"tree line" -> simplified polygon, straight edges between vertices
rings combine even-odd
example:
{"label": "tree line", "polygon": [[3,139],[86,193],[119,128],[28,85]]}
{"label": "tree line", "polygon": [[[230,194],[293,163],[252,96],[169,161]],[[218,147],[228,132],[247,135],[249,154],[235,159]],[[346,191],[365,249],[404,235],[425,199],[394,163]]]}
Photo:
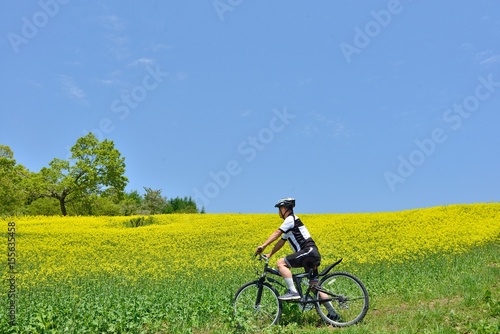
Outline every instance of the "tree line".
{"label": "tree line", "polygon": [[55,158],[38,172],[32,172],[15,161],[13,151],[7,146],[0,144],[0,216],[25,215],[141,215],[168,213],[204,213],[204,209],[199,210],[194,200],[190,197],[177,197],[168,199],[162,195],[161,190],[144,187],[144,195],[140,194],[137,190],[126,192],[125,188],[128,183],[128,179],[125,175],[125,159],[115,147],[113,141],[106,139],[99,141],[93,133],[89,133],[77,140],[70,150],[70,156],[67,160]]}

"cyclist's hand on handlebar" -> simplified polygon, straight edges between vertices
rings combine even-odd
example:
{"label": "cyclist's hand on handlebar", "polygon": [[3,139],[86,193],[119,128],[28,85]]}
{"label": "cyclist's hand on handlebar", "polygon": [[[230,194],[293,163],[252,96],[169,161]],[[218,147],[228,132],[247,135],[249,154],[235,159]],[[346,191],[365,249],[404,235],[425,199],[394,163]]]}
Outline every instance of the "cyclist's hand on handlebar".
{"label": "cyclist's hand on handlebar", "polygon": [[265,247],[259,246],[258,246],[255,251],[255,255],[261,254],[263,252],[264,248]]}
{"label": "cyclist's hand on handlebar", "polygon": [[255,254],[255,257],[258,257],[258,260],[264,260],[262,261],[268,262],[269,260],[269,259],[268,255],[271,255],[269,254],[264,254],[260,253],[262,254]]}

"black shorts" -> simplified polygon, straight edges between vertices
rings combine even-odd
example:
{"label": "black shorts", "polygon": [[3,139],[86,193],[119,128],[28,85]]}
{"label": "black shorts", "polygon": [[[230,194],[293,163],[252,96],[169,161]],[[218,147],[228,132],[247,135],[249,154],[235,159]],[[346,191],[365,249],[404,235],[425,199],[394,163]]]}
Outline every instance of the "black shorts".
{"label": "black shorts", "polygon": [[313,272],[313,276],[316,277],[318,276],[318,271],[317,269],[320,264],[321,258],[319,251],[316,247],[307,247],[293,254],[286,256],[284,259],[287,265],[292,268],[298,268],[303,267],[306,272],[309,272],[312,268]]}

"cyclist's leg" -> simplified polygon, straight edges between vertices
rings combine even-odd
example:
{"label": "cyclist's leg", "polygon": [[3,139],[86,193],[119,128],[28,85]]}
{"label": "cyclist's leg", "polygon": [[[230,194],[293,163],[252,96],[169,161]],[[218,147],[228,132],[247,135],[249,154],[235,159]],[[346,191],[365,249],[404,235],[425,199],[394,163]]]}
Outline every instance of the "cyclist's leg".
{"label": "cyclist's leg", "polygon": [[280,273],[283,278],[292,278],[292,273],[290,269],[290,266],[285,259],[286,258],[280,258],[277,262],[277,266]]}
{"label": "cyclist's leg", "polygon": [[317,250],[310,247],[311,248],[302,249],[295,253],[288,255],[284,258],[279,259],[277,264],[279,272],[284,279],[287,286],[288,290],[286,294],[280,297],[280,299],[285,300],[298,299],[300,297],[293,281],[293,276],[290,268],[297,268],[304,267],[306,259],[308,259],[312,253],[316,252],[319,257]]}
{"label": "cyclist's leg", "polygon": [[[328,302],[323,302],[323,303],[328,311],[329,314],[332,315],[337,315],[336,311],[335,310],[331,301],[326,301]],[[320,299],[327,299],[328,297],[329,296],[321,292],[319,294]]]}
{"label": "cyclist's leg", "polygon": [[302,260],[301,265],[306,273],[309,273],[309,283],[312,285],[318,282],[319,280],[318,268],[321,262],[321,255],[316,247],[312,247],[306,251],[306,255],[301,258]]}
{"label": "cyclist's leg", "polygon": [[282,277],[292,278],[292,273],[290,269],[291,268],[299,268],[304,266],[303,262],[305,250],[303,249],[295,253],[286,256],[278,261],[278,268]]}
{"label": "cyclist's leg", "polygon": [[[339,316],[335,310],[331,301],[327,301],[325,302],[320,302],[328,311],[328,316],[333,320],[337,320]],[[320,291],[318,294],[319,300],[324,299],[328,299],[329,297],[328,295]],[[315,287],[318,283],[318,281],[316,280],[309,281],[309,282],[311,286]]]}
{"label": "cyclist's leg", "polygon": [[292,276],[292,271],[291,273],[290,267],[285,258],[280,258],[277,262],[278,269],[286,284],[288,289],[292,294],[297,294],[298,296],[298,292],[294,284]]}
{"label": "cyclist's leg", "polygon": [[[331,301],[327,301],[325,302],[320,302],[328,311],[328,317],[333,320],[337,320],[339,319],[339,315],[338,314],[335,310]],[[328,299],[329,297],[328,295],[320,291],[319,292],[318,294],[319,300],[324,299]],[[310,281],[310,285],[314,286],[318,284],[318,281]]]}
{"label": "cyclist's leg", "polygon": [[[319,278],[318,270],[321,260],[321,256],[317,248],[313,248],[313,252],[309,252],[308,256],[303,259],[303,264],[305,272],[311,273],[309,281],[309,285],[313,286],[317,285],[319,281],[318,276]],[[328,311],[329,316],[331,316],[336,319],[338,316],[330,300],[322,303]],[[320,299],[328,299],[329,297],[328,295],[320,291],[318,295]]]}
{"label": "cyclist's leg", "polygon": [[304,249],[289,255],[277,261],[278,269],[282,277],[283,277],[288,288],[288,290],[286,294],[280,297],[281,300],[291,300],[300,299],[300,295],[298,292],[293,280],[293,276],[290,268],[299,268],[303,266],[303,260],[306,255],[307,250]]}

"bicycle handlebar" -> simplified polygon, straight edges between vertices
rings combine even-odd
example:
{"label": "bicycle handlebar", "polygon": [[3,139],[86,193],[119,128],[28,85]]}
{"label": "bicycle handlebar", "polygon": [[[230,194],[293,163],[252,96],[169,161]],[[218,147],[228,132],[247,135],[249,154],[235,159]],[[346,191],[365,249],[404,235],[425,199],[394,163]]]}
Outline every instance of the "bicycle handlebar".
{"label": "bicycle handlebar", "polygon": [[267,264],[269,263],[269,259],[266,255],[262,254],[255,254],[256,257],[259,256],[259,260],[264,260],[266,263]]}

